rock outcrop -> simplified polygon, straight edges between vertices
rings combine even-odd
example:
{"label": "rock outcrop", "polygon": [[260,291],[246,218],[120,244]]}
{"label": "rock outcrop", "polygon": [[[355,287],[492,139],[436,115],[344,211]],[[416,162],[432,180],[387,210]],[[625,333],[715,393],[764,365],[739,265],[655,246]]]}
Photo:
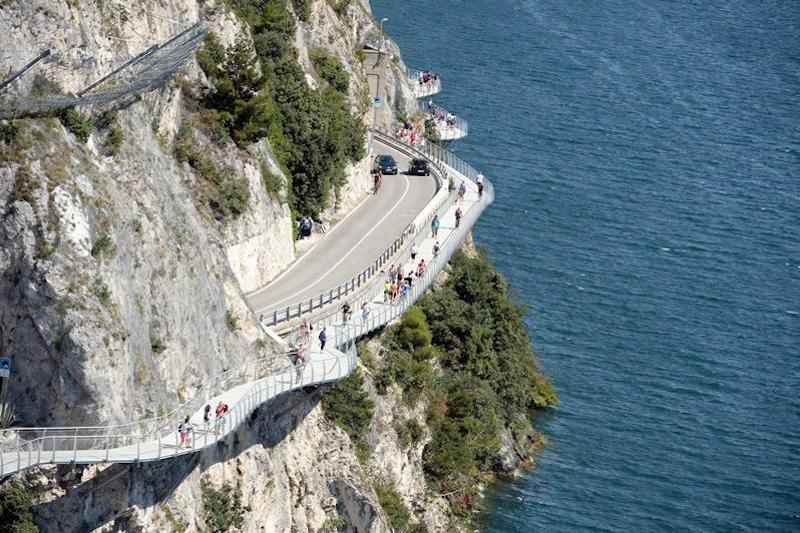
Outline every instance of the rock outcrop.
{"label": "rock outcrop", "polygon": [[[195,192],[199,179],[192,167],[173,157],[174,143],[186,111],[185,84],[205,82],[193,56],[175,79],[156,91],[88,112],[102,124],[104,111],[113,111],[126,140],[112,158],[107,148],[108,124],[102,125],[83,144],[54,117],[15,120],[16,140],[0,144],[0,338],[4,354],[16,357],[7,395],[24,425],[104,425],[146,418],[168,412],[192,396],[203,380],[248,360],[279,353],[280,348],[261,330],[243,295],[269,282],[295,258],[291,214],[287,205],[286,178],[265,139],[243,150],[232,143],[215,145],[199,131],[193,139],[213,160],[245,180],[249,195],[241,217],[220,221],[198,203]],[[37,489],[36,521],[44,531],[198,531],[206,528],[201,478],[216,486],[227,483],[242,493],[246,531],[389,531],[371,484],[374,468],[390,479],[430,526],[444,525],[445,502],[427,498],[419,464],[421,450],[404,453],[391,432],[392,405],[379,407],[373,437],[377,453],[366,467],[359,462],[346,435],[323,418],[315,391],[285,396],[263,406],[235,436],[214,449],[188,457],[151,464],[37,468],[14,476],[9,482],[22,482]],[[26,75],[9,90],[26,93],[54,84],[66,92],[77,92],[138,53],[200,19],[228,45],[249,29],[220,1],[166,0],[138,2],[38,1],[0,3],[0,73],[12,73],[48,47],[52,58],[36,68],[39,76]],[[348,101],[368,125],[372,120],[369,79],[356,51],[384,41],[368,9],[356,0],[340,15],[325,0],[312,0],[307,22],[296,21],[295,47],[310,84],[317,83],[307,54],[310,47],[323,47],[340,60],[352,78]],[[397,47],[387,39],[387,64],[381,86],[387,101],[376,112],[377,125],[389,126],[396,110],[413,110],[414,100]],[[347,180],[337,201],[323,213],[325,222],[335,222],[362,199],[369,188],[370,155],[346,169]],[[282,181],[279,191],[269,191],[263,182],[264,171]]]}

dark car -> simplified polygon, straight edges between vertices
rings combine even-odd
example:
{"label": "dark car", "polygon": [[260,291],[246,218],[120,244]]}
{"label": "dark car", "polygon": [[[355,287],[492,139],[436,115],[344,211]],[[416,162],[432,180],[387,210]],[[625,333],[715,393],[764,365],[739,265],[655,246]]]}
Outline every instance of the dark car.
{"label": "dark car", "polygon": [[376,162],[379,166],[382,174],[398,174],[398,169],[396,160],[390,155],[378,155],[376,158]]}
{"label": "dark car", "polygon": [[428,161],[424,159],[416,158],[410,162],[408,174],[421,175],[430,175],[430,169]]}

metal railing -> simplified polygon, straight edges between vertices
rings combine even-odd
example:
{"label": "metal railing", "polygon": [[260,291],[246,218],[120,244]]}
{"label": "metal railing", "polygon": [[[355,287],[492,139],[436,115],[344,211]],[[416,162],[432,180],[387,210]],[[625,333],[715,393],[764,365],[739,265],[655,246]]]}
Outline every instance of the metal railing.
{"label": "metal railing", "polygon": [[[279,355],[254,360],[204,381],[194,398],[169,414],[127,424],[97,427],[17,428],[0,431],[0,477],[35,465],[51,463],[74,464],[152,461],[195,452],[212,445],[236,430],[261,404],[280,394],[309,385],[318,385],[338,380],[350,374],[356,363],[355,339],[396,319],[427,290],[485,209],[495,199],[492,184],[484,180],[484,194],[468,207],[459,226],[442,236],[439,253],[431,258],[426,273],[419,277],[409,292],[394,303],[374,303],[366,319],[359,317],[345,322],[337,319],[337,313],[328,311],[311,317],[310,323],[318,330],[330,327],[329,343],[334,349],[306,348],[313,354],[309,363],[299,366],[291,366]],[[213,429],[201,429],[197,419],[202,416],[202,408],[212,397],[229,401],[229,411],[214,422]],[[181,447],[177,425],[188,412],[195,427],[185,447]],[[279,369],[275,363],[282,361],[284,365]],[[429,239],[427,231],[420,234]],[[449,161],[454,164],[458,162],[456,158]]]}
{"label": "metal railing", "polygon": [[407,75],[413,86],[415,95],[417,98],[421,98],[431,96],[441,92],[441,78],[437,75],[435,80],[424,82],[420,81],[420,77],[421,71],[413,69],[407,68]]}
{"label": "metal railing", "polygon": [[[452,201],[447,190],[447,171],[435,164],[432,167],[432,173],[437,182],[437,192],[415,220],[411,222],[391,244],[364,268],[349,280],[317,295],[261,315],[260,320],[264,326],[271,327],[297,319],[345,298],[351,299],[360,295],[369,287],[370,283],[386,264],[394,260],[409,248],[420,228],[426,227],[436,213],[448,200]],[[418,149],[395,139],[379,130],[373,130],[374,137],[411,157],[426,157],[423,153]]]}
{"label": "metal railing", "polygon": [[[420,108],[435,119],[436,126],[441,139],[445,141],[459,139],[468,135],[469,131],[469,125],[467,121],[461,117],[453,114],[452,124],[448,124],[448,118],[450,114],[445,108],[427,101],[420,102]],[[444,117],[439,120],[438,116]]]}

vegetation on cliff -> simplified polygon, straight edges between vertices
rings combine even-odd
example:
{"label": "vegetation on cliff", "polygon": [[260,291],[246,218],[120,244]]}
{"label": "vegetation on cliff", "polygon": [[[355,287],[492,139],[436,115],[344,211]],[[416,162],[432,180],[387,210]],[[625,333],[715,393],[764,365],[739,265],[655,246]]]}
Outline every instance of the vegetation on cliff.
{"label": "vegetation on cliff", "polygon": [[[557,404],[555,392],[540,371],[523,319],[525,307],[515,300],[504,277],[494,269],[483,250],[471,255],[461,249],[451,259],[447,280],[438,288],[425,294],[417,305],[404,314],[399,324],[387,328],[380,337],[384,357],[362,357],[362,362],[372,370],[374,386],[379,394],[385,394],[394,383],[401,388],[404,402],[411,407],[423,402],[429,439],[425,442],[422,458],[426,479],[433,492],[447,496],[460,509],[470,507],[483,474],[497,468],[503,442],[510,438],[520,454],[528,453],[532,433],[530,411]],[[415,420],[396,423],[399,442],[411,447],[424,438],[424,429]],[[335,421],[353,416],[353,410],[365,417],[357,401],[327,402],[325,413]],[[352,389],[359,384],[353,381],[348,388],[347,398],[351,400],[364,393]],[[325,393],[325,398],[343,395],[334,389]],[[362,421],[359,439],[366,433]]]}
{"label": "vegetation on cliff", "polygon": [[[209,87],[194,95],[203,109],[201,113],[210,133],[219,140],[232,139],[242,147],[267,137],[280,165],[291,179],[288,195],[290,206],[295,213],[315,217],[328,206],[330,192],[338,193],[345,180],[345,166],[349,161],[356,162],[364,156],[364,126],[350,111],[346,98],[349,85],[349,76],[339,60],[319,48],[311,50],[311,58],[318,75],[325,83],[318,89],[310,88],[297,61],[297,52],[293,46],[295,22],[285,3],[277,0],[228,0],[228,6],[251,28],[252,44],[243,36],[230,48],[225,48],[213,34],[209,35],[197,53],[198,61],[210,83]],[[305,2],[297,12],[302,15],[307,10]]]}
{"label": "vegetation on cliff", "polygon": [[18,484],[8,484],[0,489],[0,530],[12,533],[35,533],[40,531],[33,521],[31,510],[33,503],[33,497],[31,491],[23,486]]}

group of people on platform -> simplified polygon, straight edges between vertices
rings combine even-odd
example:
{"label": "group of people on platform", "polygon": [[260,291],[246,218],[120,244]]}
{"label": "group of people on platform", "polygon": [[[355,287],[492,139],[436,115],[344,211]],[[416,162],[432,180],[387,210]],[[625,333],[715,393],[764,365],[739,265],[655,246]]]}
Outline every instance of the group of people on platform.
{"label": "group of people on platform", "polygon": [[423,70],[419,72],[418,78],[419,86],[424,86],[426,85],[432,88],[434,86],[435,86],[438,80],[438,75],[434,72],[427,70]]}
{"label": "group of people on platform", "polygon": [[[178,426],[177,430],[180,440],[177,446],[178,449],[187,448],[191,448],[190,435],[195,430],[190,420],[190,416],[186,416],[182,422]],[[229,408],[227,404],[220,400],[215,410],[215,415],[213,432],[216,434],[225,417],[228,412]],[[203,430],[207,432],[212,431],[211,425],[212,425],[211,405],[207,404],[204,408],[203,415]]]}
{"label": "group of people on platform", "polygon": [[407,120],[395,131],[395,137],[404,142],[413,146],[424,146],[424,135],[425,127],[422,122],[418,121],[414,122],[413,123]]}

